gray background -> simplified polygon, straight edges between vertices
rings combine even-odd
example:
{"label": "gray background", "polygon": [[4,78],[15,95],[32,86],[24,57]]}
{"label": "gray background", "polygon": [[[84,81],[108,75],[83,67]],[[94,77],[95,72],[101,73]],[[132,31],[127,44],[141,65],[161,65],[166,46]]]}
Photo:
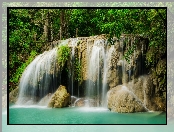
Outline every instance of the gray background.
{"label": "gray background", "polygon": [[[173,15],[174,13],[174,2],[127,2],[116,2],[113,0],[113,2],[98,2],[96,1],[95,3],[89,2],[78,2],[80,0],[76,0],[77,2],[64,2],[66,1],[60,2],[62,1],[56,2],[4,2],[2,3],[2,7],[0,15],[2,16],[2,48],[1,52],[2,58],[2,63],[1,67],[2,71],[2,79],[0,79],[2,83],[2,85],[7,85],[7,31],[6,23],[7,19],[7,7],[19,7],[17,6],[26,7],[47,7],[69,7],[71,6],[76,7],[80,6],[95,7],[101,6],[106,7],[139,7],[168,7],[168,14],[172,13]],[[101,132],[107,132],[105,131],[112,132],[141,132],[147,131],[150,132],[166,132],[164,131],[173,132],[174,128],[173,122],[168,122],[168,125],[134,125],[130,126],[126,125],[93,125],[33,125],[35,126],[27,125],[3,125],[7,123],[2,122],[3,126],[1,127],[3,132],[20,132],[18,131],[24,132],[28,132],[32,131],[37,132],[43,131],[41,132],[49,132],[47,131],[54,132],[67,132],[65,131],[72,132],[92,132],[92,131],[96,132],[100,131]],[[174,62],[172,58],[174,55],[174,46],[171,45],[174,41],[174,16],[168,15],[167,21],[168,19],[167,38],[167,52],[168,56],[167,61],[167,66],[171,65]],[[168,66],[167,71],[168,76],[170,76],[172,72],[170,71],[174,70],[174,67],[170,68]],[[2,91],[6,93],[8,91],[4,90],[1,90],[1,98],[2,96]],[[168,83],[174,80],[167,80]]]}

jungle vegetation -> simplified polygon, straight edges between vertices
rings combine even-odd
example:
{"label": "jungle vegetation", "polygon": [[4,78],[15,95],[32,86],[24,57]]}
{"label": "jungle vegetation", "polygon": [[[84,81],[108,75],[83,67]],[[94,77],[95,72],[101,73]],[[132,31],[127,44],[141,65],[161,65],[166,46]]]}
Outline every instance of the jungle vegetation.
{"label": "jungle vegetation", "polygon": [[[24,9],[8,8],[8,34],[9,44],[8,42],[9,50],[9,85],[10,91],[14,89],[17,86],[22,73],[27,66],[35,57],[37,55],[43,52],[43,46],[48,43],[57,40],[63,40],[68,38],[77,37],[86,37],[96,35],[104,34],[108,34],[110,38],[114,36],[119,38],[121,34],[126,34],[139,35],[148,38],[149,42],[148,48],[148,52],[146,55],[146,65],[151,68],[155,67],[161,59],[166,58],[166,51],[167,45],[166,41],[167,25],[167,8],[155,8],[151,9],[139,8],[132,9],[126,8],[122,9],[106,8],[83,8],[76,9],[72,8],[66,9],[56,9],[50,8],[51,9],[34,8]],[[166,71],[162,71],[162,73],[156,73],[155,76],[162,76],[162,78],[166,78]],[[60,63],[64,63],[64,60],[59,60]]]}

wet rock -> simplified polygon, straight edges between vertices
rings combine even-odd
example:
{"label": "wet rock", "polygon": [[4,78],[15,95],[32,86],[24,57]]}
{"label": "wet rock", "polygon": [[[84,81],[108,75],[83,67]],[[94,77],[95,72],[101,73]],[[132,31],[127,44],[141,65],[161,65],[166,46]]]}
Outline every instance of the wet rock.
{"label": "wet rock", "polygon": [[101,103],[99,99],[97,98],[93,98],[95,99],[91,98],[86,99],[84,98],[79,98],[75,101],[74,106],[81,107],[85,107],[83,106],[90,107],[96,107],[100,106],[100,102]]}
{"label": "wet rock", "polygon": [[74,106],[80,107],[84,107],[85,105],[85,99],[84,98],[80,98],[76,100],[74,104]]}
{"label": "wet rock", "polygon": [[129,91],[127,87],[122,85],[118,85],[118,86],[109,90],[107,94],[107,98],[108,104],[107,104],[109,109],[114,112],[125,113],[142,112],[147,111],[145,107],[144,107],[142,102],[137,98],[135,94],[133,94],[130,90]]}
{"label": "wet rock", "polygon": [[71,94],[67,93],[66,87],[61,85],[59,87],[52,97],[52,98],[49,103],[48,106],[49,107],[60,108],[68,106],[70,103],[70,95]]}
{"label": "wet rock", "polygon": [[38,104],[39,105],[46,106],[49,102],[51,99],[53,95],[53,94],[50,93],[48,94],[41,99]]}
{"label": "wet rock", "polygon": [[113,46],[109,49],[112,51],[109,51],[108,56],[107,62],[108,66],[107,80],[107,84],[108,83],[110,88],[112,88],[120,84],[121,82],[121,74],[120,74],[121,72],[117,65],[118,61],[119,61],[119,57],[120,55],[118,51],[119,45],[120,44],[114,44],[116,45],[111,45]]}
{"label": "wet rock", "polygon": [[136,81],[132,86],[131,85],[130,87],[128,83],[128,87],[131,88],[131,90],[143,103],[144,99],[144,88],[143,87],[144,77],[139,77]]}
{"label": "wet rock", "polygon": [[11,103],[15,103],[17,101],[19,93],[19,88],[17,86],[17,88],[11,91],[9,95],[9,102]]}
{"label": "wet rock", "polygon": [[74,103],[77,99],[77,97],[73,96],[71,96],[71,105],[75,104]]}
{"label": "wet rock", "polygon": [[154,97],[154,99],[152,100],[155,106],[156,106],[155,110],[158,111],[166,111],[166,99],[161,97]]}

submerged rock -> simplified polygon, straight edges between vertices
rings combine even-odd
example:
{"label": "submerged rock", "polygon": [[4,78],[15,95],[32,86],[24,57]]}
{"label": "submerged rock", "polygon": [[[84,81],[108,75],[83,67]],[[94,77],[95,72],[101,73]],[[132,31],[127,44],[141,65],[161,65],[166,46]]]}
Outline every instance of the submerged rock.
{"label": "submerged rock", "polygon": [[79,98],[75,101],[74,106],[79,107],[86,107],[84,106],[89,107],[98,107],[100,104],[101,103],[99,99],[95,98],[96,99],[89,98],[87,99],[83,98]]}
{"label": "submerged rock", "polygon": [[80,107],[84,107],[85,105],[85,98],[81,98],[77,99],[74,103],[74,106]]}
{"label": "submerged rock", "polygon": [[50,93],[48,94],[39,101],[38,105],[45,106],[49,103],[53,95],[53,94]]}
{"label": "submerged rock", "polygon": [[67,93],[66,87],[61,85],[60,85],[56,92],[53,94],[52,98],[49,103],[48,106],[49,107],[60,108],[68,106],[70,103],[70,95],[71,94]]}
{"label": "submerged rock", "polygon": [[107,99],[108,103],[108,105],[107,103],[109,109],[114,112],[125,113],[142,112],[146,111],[148,110],[144,107],[142,102],[138,99],[134,93],[129,90],[128,89],[127,87],[122,85],[118,85],[118,86],[109,90],[107,94],[108,100]]}

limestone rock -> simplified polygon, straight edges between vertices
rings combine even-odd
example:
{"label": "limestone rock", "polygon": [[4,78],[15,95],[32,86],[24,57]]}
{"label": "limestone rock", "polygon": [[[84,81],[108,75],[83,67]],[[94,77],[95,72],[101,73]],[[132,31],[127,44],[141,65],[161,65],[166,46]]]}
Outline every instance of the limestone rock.
{"label": "limestone rock", "polygon": [[109,49],[112,51],[109,51],[108,56],[111,56],[107,58],[109,59],[107,61],[108,65],[108,69],[107,78],[107,83],[108,83],[110,88],[112,88],[120,84],[121,82],[121,74],[120,74],[121,72],[119,68],[118,68],[116,64],[118,63],[120,54],[119,54],[118,50],[119,48],[119,44],[111,45],[114,46]]}
{"label": "limestone rock", "polygon": [[11,103],[15,103],[17,100],[19,93],[19,88],[17,86],[17,88],[10,92],[9,97],[9,102]]}
{"label": "limestone rock", "polygon": [[83,98],[79,98],[75,101],[74,106],[81,107],[86,107],[84,106],[91,107],[95,107],[99,106],[100,102],[100,100],[96,98],[89,98],[87,99]]}
{"label": "limestone rock", "polygon": [[45,106],[48,104],[51,99],[53,95],[53,94],[50,93],[46,95],[39,101],[38,105]]}
{"label": "limestone rock", "polygon": [[[140,78],[137,78],[137,81],[136,79],[133,85],[131,90],[143,103],[144,99],[144,89],[145,85],[143,88],[143,82],[146,80],[142,77],[138,77]],[[132,86],[128,86],[131,84],[126,85],[129,87],[130,87]]]}
{"label": "limestone rock", "polygon": [[74,106],[80,107],[84,107],[85,105],[85,99],[83,98],[79,98],[81,99],[77,99],[74,104]]}
{"label": "limestone rock", "polygon": [[129,90],[128,89],[127,87],[122,85],[118,85],[118,86],[109,90],[107,94],[108,107],[111,111],[115,112],[124,113],[143,112],[147,110],[146,109],[143,105],[141,101],[136,97],[136,95]]}
{"label": "limestone rock", "polygon": [[67,93],[66,87],[61,85],[59,87],[52,97],[52,98],[49,103],[48,106],[49,107],[60,108],[68,106],[70,103],[70,95],[71,94]]}

